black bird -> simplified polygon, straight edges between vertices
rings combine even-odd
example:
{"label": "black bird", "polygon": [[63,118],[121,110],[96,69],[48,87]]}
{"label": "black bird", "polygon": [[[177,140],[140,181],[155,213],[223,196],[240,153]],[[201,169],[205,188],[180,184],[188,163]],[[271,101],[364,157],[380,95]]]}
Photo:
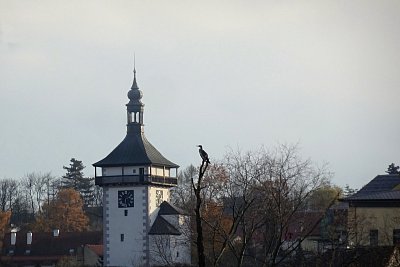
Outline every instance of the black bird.
{"label": "black bird", "polygon": [[209,158],[207,153],[203,150],[202,145],[198,145],[199,149],[199,153],[203,161],[208,162],[206,163],[210,163]]}

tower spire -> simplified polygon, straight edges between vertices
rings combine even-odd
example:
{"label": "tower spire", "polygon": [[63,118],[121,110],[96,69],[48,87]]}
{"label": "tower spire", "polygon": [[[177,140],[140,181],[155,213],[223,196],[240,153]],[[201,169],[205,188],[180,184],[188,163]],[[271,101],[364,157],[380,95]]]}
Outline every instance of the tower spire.
{"label": "tower spire", "polygon": [[135,53],[134,56],[134,68],[133,72],[134,74],[134,78],[133,83],[131,89],[138,89],[138,86],[136,80],[136,75],[135,60]]}
{"label": "tower spire", "polygon": [[134,56],[134,71],[133,69],[134,76],[133,83],[131,88],[128,93],[129,102],[126,104],[127,108],[127,127],[128,132],[139,133],[143,132],[143,119],[144,105],[141,100],[142,96],[142,93],[137,84],[136,77],[135,54]]}

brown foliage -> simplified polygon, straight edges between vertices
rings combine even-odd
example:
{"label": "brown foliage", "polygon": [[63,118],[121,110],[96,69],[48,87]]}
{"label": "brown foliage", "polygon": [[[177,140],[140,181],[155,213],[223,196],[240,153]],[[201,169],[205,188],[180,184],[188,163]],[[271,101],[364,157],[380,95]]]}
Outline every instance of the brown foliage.
{"label": "brown foliage", "polygon": [[0,212],[0,248],[2,248],[3,244],[1,240],[3,240],[4,235],[8,230],[9,222],[10,224],[11,211],[7,211],[3,212]]}
{"label": "brown foliage", "polygon": [[83,202],[79,192],[71,188],[66,188],[68,189],[63,189],[58,192],[57,197],[48,204],[44,204],[42,208],[42,212],[36,217],[36,222],[33,228],[37,231],[50,231],[53,229],[59,229],[66,232],[78,231],[83,231],[87,230],[88,224],[88,219],[83,210]]}

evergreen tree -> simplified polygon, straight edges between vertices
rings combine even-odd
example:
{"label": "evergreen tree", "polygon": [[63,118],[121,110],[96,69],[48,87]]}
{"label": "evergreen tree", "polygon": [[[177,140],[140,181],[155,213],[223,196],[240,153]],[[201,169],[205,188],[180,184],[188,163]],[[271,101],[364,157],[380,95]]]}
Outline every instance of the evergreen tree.
{"label": "evergreen tree", "polygon": [[348,197],[356,193],[357,191],[357,189],[355,189],[351,188],[348,184],[346,184],[343,190],[343,193],[344,197]]}
{"label": "evergreen tree", "polygon": [[395,164],[393,163],[389,165],[387,170],[386,173],[391,174],[400,174],[399,168],[400,168],[399,166],[395,166]]}
{"label": "evergreen tree", "polygon": [[79,192],[82,197],[85,206],[91,205],[94,199],[93,190],[93,186],[94,188],[93,182],[94,178],[84,177],[83,170],[86,167],[81,163],[83,162],[75,159],[76,158],[71,158],[69,167],[63,166],[63,168],[68,172],[63,176],[62,187],[65,188],[71,188]]}

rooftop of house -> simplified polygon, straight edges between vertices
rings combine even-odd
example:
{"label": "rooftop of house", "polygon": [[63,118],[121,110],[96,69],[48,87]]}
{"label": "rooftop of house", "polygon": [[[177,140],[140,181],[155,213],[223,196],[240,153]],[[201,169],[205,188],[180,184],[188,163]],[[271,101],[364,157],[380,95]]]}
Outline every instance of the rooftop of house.
{"label": "rooftop of house", "polygon": [[181,209],[173,205],[166,201],[164,201],[160,204],[160,208],[158,214],[159,215],[182,215],[185,213]]}
{"label": "rooftop of house", "polygon": [[394,266],[398,266],[397,264],[399,261],[399,248],[390,246],[388,247],[360,247],[352,249],[334,250],[336,251],[331,250],[327,251],[322,257],[322,262],[328,263],[332,266],[374,266],[379,267]]}
{"label": "rooftop of house", "polygon": [[379,200],[383,201],[388,200],[392,201],[395,200],[400,200],[400,175],[396,174],[391,175],[387,174],[388,175],[378,175],[356,193],[344,199],[344,201],[366,201]]}
{"label": "rooftop of house", "polygon": [[87,245],[86,246],[86,247],[93,251],[96,255],[101,256],[103,256],[103,245],[93,245],[89,244]]}
{"label": "rooftop of house", "polygon": [[180,231],[178,230],[170,223],[160,215],[158,215],[155,220],[149,231],[149,235],[181,235]]}
{"label": "rooftop of house", "polygon": [[284,239],[287,241],[293,241],[305,236],[320,236],[320,223],[324,216],[324,212],[320,211],[305,211],[303,212],[298,212],[294,214],[292,219],[288,226],[288,228],[285,234]]}
{"label": "rooftop of house", "polygon": [[88,244],[95,245],[102,245],[102,232],[97,231],[95,232],[59,232],[58,236],[51,232],[32,232],[31,244],[28,244],[28,232],[20,232],[16,233],[15,245],[11,245],[12,233],[5,234],[3,241],[2,256],[12,256],[14,259],[19,256],[32,258],[36,257],[41,258],[47,258],[45,257],[55,258],[70,255],[75,255],[78,248]]}
{"label": "rooftop of house", "polygon": [[180,209],[178,208],[166,201],[163,201],[160,206],[159,209],[157,216],[153,224],[150,229],[149,234],[150,235],[180,235],[181,233],[178,229],[164,218],[162,217],[165,215],[182,215],[185,213]]}

